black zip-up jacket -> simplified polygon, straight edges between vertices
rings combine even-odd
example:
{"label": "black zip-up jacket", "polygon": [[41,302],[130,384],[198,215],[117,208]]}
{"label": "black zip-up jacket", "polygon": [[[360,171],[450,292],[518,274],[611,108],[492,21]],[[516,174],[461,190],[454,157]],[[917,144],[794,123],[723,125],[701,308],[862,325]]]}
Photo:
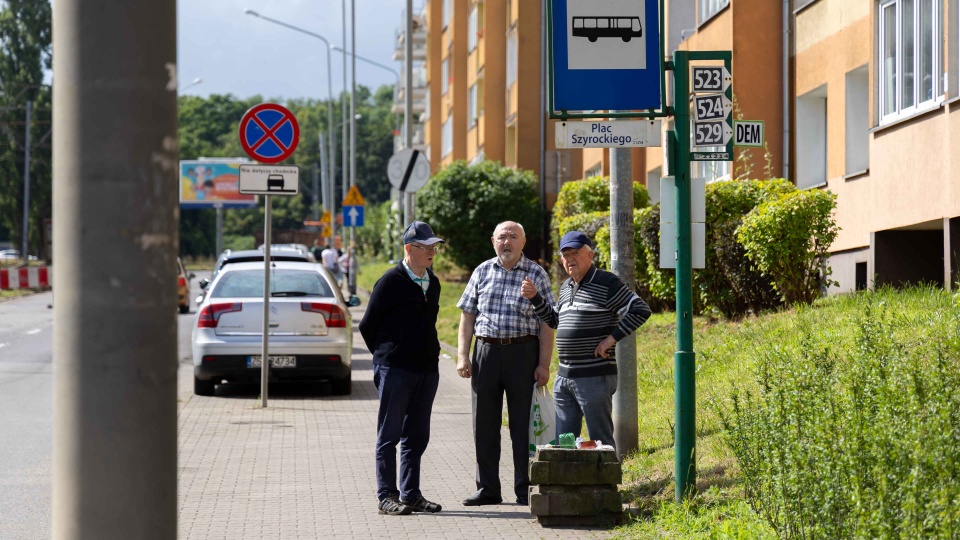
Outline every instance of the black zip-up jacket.
{"label": "black zip-up jacket", "polygon": [[425,296],[420,285],[411,280],[402,262],[395,267],[387,271],[376,283],[369,299],[365,313],[358,327],[367,347],[373,354],[373,364],[402,368],[421,373],[438,372],[440,348],[436,326],[439,308],[440,282],[431,270],[427,269],[430,283]]}

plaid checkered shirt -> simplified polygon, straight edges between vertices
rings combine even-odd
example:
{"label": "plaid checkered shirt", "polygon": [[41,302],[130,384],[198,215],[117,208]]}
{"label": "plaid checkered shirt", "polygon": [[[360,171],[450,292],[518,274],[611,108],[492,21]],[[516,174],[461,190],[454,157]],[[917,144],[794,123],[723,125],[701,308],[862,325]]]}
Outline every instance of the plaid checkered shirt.
{"label": "plaid checkered shirt", "polygon": [[529,335],[539,335],[540,321],[534,313],[534,307],[531,301],[519,295],[524,277],[529,277],[545,301],[551,305],[555,304],[548,275],[538,264],[521,255],[520,259],[510,271],[504,268],[497,257],[485,261],[475,269],[457,306],[462,312],[477,315],[474,331],[475,335],[490,338],[511,338]]}

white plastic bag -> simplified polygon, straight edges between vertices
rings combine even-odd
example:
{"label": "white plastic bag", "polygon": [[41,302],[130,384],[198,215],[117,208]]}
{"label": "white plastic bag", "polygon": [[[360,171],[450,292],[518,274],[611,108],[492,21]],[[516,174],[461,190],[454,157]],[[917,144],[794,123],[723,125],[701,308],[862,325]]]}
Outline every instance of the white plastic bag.
{"label": "white plastic bag", "polygon": [[557,444],[556,429],[556,415],[553,397],[544,386],[539,388],[534,382],[529,427],[529,456],[534,457],[537,445]]}

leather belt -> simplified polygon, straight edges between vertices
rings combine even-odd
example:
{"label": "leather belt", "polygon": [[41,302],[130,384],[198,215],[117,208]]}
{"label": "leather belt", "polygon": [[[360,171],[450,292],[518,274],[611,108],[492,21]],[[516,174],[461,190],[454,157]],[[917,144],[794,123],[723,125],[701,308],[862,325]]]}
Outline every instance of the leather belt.
{"label": "leather belt", "polygon": [[527,335],[523,336],[510,338],[495,338],[479,336],[476,336],[478,340],[491,344],[504,345],[517,344],[537,340],[539,336],[533,335]]}

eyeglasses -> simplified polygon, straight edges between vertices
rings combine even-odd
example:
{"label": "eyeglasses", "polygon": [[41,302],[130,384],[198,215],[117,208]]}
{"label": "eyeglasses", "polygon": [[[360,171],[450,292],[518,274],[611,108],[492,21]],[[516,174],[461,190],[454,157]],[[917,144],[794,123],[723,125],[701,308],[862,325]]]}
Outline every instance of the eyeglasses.
{"label": "eyeglasses", "polygon": [[561,251],[559,255],[561,259],[570,260],[574,259],[580,255],[580,249],[576,250],[572,250],[565,253]]}
{"label": "eyeglasses", "polygon": [[442,251],[441,246],[437,244],[429,246],[425,246],[413,243],[412,242],[411,246],[422,250],[427,253],[438,253]]}

